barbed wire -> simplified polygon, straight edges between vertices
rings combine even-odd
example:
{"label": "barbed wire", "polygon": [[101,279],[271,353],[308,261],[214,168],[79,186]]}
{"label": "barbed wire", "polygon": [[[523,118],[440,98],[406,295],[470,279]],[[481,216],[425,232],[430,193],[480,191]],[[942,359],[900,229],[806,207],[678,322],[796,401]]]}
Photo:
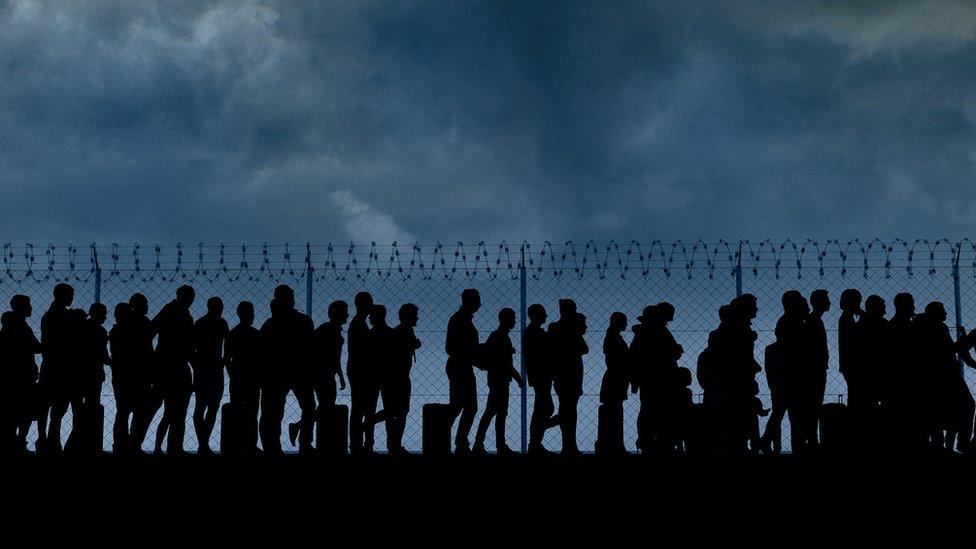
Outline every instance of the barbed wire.
{"label": "barbed wire", "polygon": [[126,281],[214,281],[220,278],[230,281],[267,279],[299,281],[310,276],[315,280],[405,280],[518,278],[521,268],[533,279],[595,276],[599,278],[618,277],[682,276],[689,279],[702,273],[712,279],[719,273],[733,274],[738,270],[758,275],[761,270],[771,269],[776,277],[793,276],[800,280],[815,268],[818,277],[825,278],[827,270],[838,270],[842,277],[854,272],[865,278],[874,270],[889,278],[895,269],[912,276],[919,270],[933,276],[942,268],[961,268],[964,261],[971,274],[976,277],[976,242],[968,238],[953,241],[947,238],[906,240],[899,238],[887,241],[877,238],[869,240],[763,240],[715,241],[611,241],[602,246],[592,239],[579,246],[573,241],[531,243],[523,240],[516,248],[505,242],[490,244],[485,241],[402,245],[395,241],[391,245],[349,243],[341,246],[331,243],[321,246],[305,243],[302,260],[293,255],[291,244],[249,246],[246,242],[229,249],[223,242],[215,245],[196,243],[195,252],[188,252],[183,243],[123,246],[88,244],[88,265],[80,264],[76,244],[46,244],[40,264],[35,243],[3,245],[3,278],[13,281],[87,281],[96,274]]}

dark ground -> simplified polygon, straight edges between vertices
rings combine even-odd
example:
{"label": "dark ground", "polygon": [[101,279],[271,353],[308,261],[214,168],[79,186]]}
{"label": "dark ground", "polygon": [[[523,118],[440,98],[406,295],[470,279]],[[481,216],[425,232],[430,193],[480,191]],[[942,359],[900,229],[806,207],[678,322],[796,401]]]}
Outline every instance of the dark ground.
{"label": "dark ground", "polygon": [[329,459],[290,455],[275,459],[188,455],[177,459],[151,456],[123,459],[108,455],[86,460],[27,458],[5,462],[2,484],[10,522],[44,520],[55,514],[57,525],[80,524],[55,533],[109,535],[111,523],[152,536],[213,536],[217,539],[249,538],[271,530],[271,539],[284,543],[330,527],[375,539],[391,534],[419,541],[461,529],[464,539],[509,535],[575,537],[595,532],[642,538],[651,527],[695,537],[714,536],[748,539],[782,529],[807,537],[829,532],[833,536],[865,528],[875,536],[915,527],[932,534],[958,532],[971,541],[973,527],[976,460],[960,456],[891,457],[783,456],[648,459],[637,456],[609,459],[587,454],[574,459],[494,456],[431,459],[420,456]]}

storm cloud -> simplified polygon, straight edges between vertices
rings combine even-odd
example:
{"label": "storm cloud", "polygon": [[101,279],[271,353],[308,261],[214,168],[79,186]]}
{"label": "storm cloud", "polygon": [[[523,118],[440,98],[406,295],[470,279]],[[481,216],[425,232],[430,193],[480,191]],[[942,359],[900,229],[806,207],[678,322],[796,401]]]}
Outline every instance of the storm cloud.
{"label": "storm cloud", "polygon": [[965,2],[469,2],[281,2],[119,3],[0,1],[0,241],[250,240],[255,241],[610,239],[971,236],[976,189],[976,8]]}

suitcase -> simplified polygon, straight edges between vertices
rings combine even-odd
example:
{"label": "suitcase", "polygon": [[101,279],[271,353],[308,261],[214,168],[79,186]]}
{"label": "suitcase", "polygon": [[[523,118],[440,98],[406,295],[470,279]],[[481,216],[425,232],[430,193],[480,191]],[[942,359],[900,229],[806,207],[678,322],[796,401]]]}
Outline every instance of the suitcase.
{"label": "suitcase", "polygon": [[95,455],[101,452],[103,448],[104,424],[104,408],[101,404],[82,406],[72,419],[73,424],[71,432],[65,444],[65,452],[80,455]]}
{"label": "suitcase", "polygon": [[597,454],[620,454],[625,448],[623,442],[623,413],[622,406],[609,406],[605,404],[601,404],[598,409],[598,434],[594,449]]}
{"label": "suitcase", "polygon": [[426,455],[449,455],[451,451],[451,433],[455,417],[455,409],[448,404],[425,404],[422,409],[422,452]]}
{"label": "suitcase", "polygon": [[700,403],[692,404],[688,413],[688,420],[686,426],[686,447],[689,454],[698,455],[709,455],[714,453],[717,446],[716,429],[713,414],[713,410]]}
{"label": "suitcase", "polygon": [[318,413],[318,420],[316,424],[316,439],[317,449],[320,455],[335,456],[348,454],[349,409],[345,405],[321,406]]}
{"label": "suitcase", "polygon": [[239,418],[235,414],[235,409],[231,403],[226,403],[221,408],[221,418],[219,442],[221,454],[228,455],[240,455],[242,448],[241,437],[242,423]]}
{"label": "suitcase", "polygon": [[842,452],[850,449],[852,433],[849,409],[845,404],[837,403],[829,403],[822,406],[819,419],[820,429],[820,444],[823,451],[836,452]]}

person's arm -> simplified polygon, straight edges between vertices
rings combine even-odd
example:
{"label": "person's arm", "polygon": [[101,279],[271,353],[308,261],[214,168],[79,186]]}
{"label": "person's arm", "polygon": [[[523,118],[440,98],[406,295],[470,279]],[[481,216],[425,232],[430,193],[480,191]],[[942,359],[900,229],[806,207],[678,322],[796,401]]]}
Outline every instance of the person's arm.
{"label": "person's arm", "polygon": [[520,388],[525,388],[525,382],[520,373],[513,365],[511,368],[511,376],[516,382]]}

